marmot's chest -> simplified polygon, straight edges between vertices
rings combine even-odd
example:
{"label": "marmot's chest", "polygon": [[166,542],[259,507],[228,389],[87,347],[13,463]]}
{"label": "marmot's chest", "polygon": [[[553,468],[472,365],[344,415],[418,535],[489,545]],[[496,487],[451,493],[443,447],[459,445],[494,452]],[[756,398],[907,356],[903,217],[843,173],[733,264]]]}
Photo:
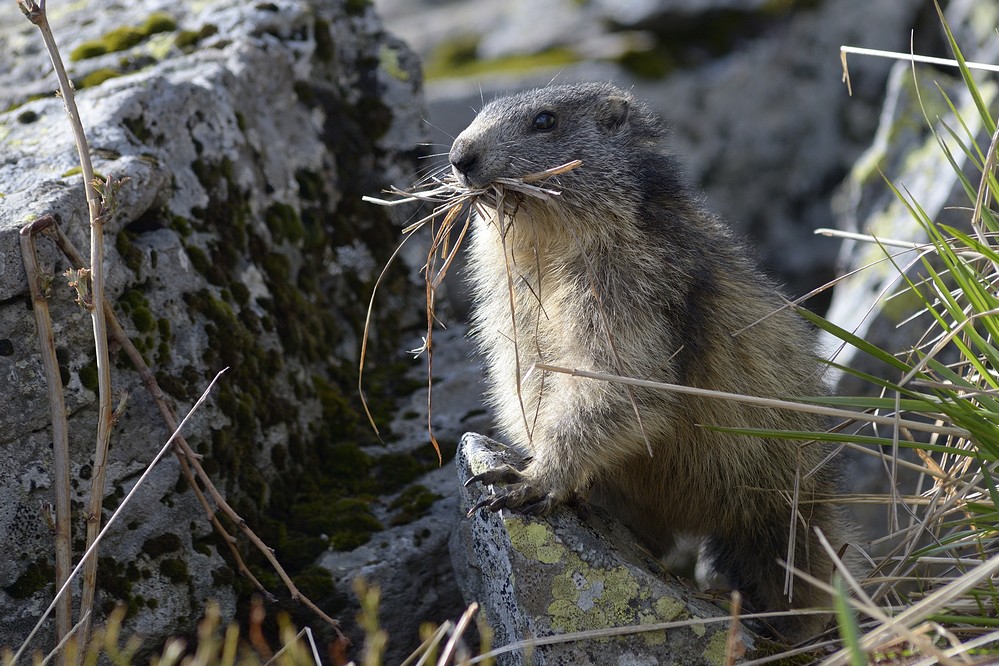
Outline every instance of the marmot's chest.
{"label": "marmot's chest", "polygon": [[592,287],[588,286],[583,278],[564,267],[549,267],[548,272],[535,270],[518,274],[513,281],[512,288],[515,315],[507,318],[509,328],[515,327],[522,358],[530,358],[531,362],[536,362],[596,370],[602,365],[598,360],[606,355],[608,344],[607,333],[603,327]]}
{"label": "marmot's chest", "polygon": [[591,257],[584,256],[578,240],[566,235],[564,226],[567,222],[532,216],[523,211],[516,218],[492,219],[479,218],[472,240],[472,276],[480,311],[478,317],[484,327],[505,340],[499,346],[507,346],[515,339],[522,366],[524,361],[571,365],[593,369],[597,357],[606,356],[608,344],[607,326],[614,326],[608,314],[602,279],[594,273],[598,268]]}

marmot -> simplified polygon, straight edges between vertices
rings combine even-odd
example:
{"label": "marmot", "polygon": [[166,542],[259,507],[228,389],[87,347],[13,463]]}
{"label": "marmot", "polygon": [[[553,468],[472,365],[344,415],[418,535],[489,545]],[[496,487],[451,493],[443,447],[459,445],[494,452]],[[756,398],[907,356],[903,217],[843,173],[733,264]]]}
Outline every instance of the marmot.
{"label": "marmot", "polygon": [[[721,433],[700,426],[711,425],[805,431],[822,429],[822,420],[808,415],[540,371],[523,376],[534,362],[764,397],[818,396],[825,393],[806,324],[788,310],[774,285],[756,269],[745,248],[682,182],[676,158],[663,148],[664,130],[657,117],[631,94],[607,83],[550,86],[491,101],[455,140],[448,156],[452,171],[463,185],[485,189],[499,177],[517,178],[581,159],[583,165],[550,179],[546,186],[561,192],[547,200],[507,193],[515,209],[503,218],[479,216],[473,227],[467,261],[473,295],[473,333],[487,366],[489,400],[501,432],[527,456],[524,468],[492,470],[469,481],[501,484],[485,508],[543,515],[587,496],[624,522],[659,556],[669,551],[677,534],[701,535],[714,566],[757,612],[830,605],[829,596],[796,579],[790,605],[784,587],[791,521],[796,521],[795,565],[828,582],[834,567],[811,529],[818,526],[836,549],[845,544],[849,531],[838,509],[826,501],[838,491],[838,476],[826,445]],[[798,640],[821,627],[815,615],[772,622],[779,635]],[[798,516],[792,516],[791,497],[798,484]]]}

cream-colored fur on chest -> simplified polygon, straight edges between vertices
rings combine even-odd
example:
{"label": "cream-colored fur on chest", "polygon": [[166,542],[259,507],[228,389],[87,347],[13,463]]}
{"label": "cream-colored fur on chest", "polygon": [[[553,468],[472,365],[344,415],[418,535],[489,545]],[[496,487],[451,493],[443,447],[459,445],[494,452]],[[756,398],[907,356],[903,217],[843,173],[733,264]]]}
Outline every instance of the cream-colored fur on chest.
{"label": "cream-colored fur on chest", "polygon": [[[497,217],[478,217],[471,241],[470,277],[476,302],[475,325],[478,345],[484,356],[490,377],[489,396],[499,426],[512,442],[533,453],[535,435],[551,436],[537,429],[560,430],[579,428],[579,413],[625,413],[633,409],[626,387],[553,373],[529,372],[535,362],[585,370],[671,380],[668,365],[656,360],[680,344],[664,338],[662,327],[653,321],[657,314],[631,304],[642,294],[619,294],[611,264],[618,253],[627,252],[629,238],[599,239],[603,242],[584,246],[581,237],[593,241],[594,233],[574,233],[569,225],[580,225],[580,220],[520,211],[515,218],[504,217],[502,231]],[[594,418],[585,420],[591,425],[606,422],[608,427],[638,429],[638,424]],[[598,437],[608,442],[621,441],[620,432],[588,432],[586,438]],[[644,281],[630,274],[627,278],[630,293]],[[666,425],[650,422],[642,427],[661,434]],[[632,440],[638,433],[629,432],[625,439]]]}

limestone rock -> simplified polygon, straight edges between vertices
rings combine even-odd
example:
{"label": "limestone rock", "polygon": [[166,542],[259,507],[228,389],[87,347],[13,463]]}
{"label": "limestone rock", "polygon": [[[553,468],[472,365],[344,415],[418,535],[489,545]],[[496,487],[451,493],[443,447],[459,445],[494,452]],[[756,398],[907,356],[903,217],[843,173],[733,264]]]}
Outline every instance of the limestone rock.
{"label": "limestone rock", "polygon": [[[933,130],[946,137],[948,129],[961,125],[937,88],[943,89],[958,111],[969,132],[982,137],[981,145],[987,145],[979,114],[957,68],[944,73],[927,67],[912,68],[908,63],[899,63],[893,68],[875,140],[851,170],[843,186],[838,227],[847,231],[918,244],[927,242],[927,236],[906,205],[886,186],[885,179],[910,193],[928,217],[959,228],[966,226],[968,199],[959,176],[942,150],[926,119],[933,120]],[[886,342],[887,329],[894,329],[901,321],[883,310],[884,298],[892,293],[898,282],[898,270],[889,263],[883,262],[839,281],[828,318],[836,324],[863,337],[872,326],[880,329],[877,338]],[[946,14],[968,61],[995,62],[999,57],[999,47],[988,30],[982,28],[981,6],[968,2],[951,2]],[[876,244],[846,241],[839,256],[841,273],[848,273],[878,261],[885,253]],[[899,351],[923,333],[918,326],[899,331],[899,341],[884,348]],[[979,82],[979,90],[987,107],[995,104],[999,96],[994,84]],[[969,177],[979,177],[969,169],[965,153],[952,148],[953,158]],[[849,365],[856,350],[845,348],[835,360]],[[999,18],[992,9],[992,19]]]}
{"label": "limestone rock", "polygon": [[[467,600],[480,602],[485,619],[495,634],[494,647],[530,638],[540,638],[590,630],[723,617],[721,609],[700,598],[694,589],[669,575],[655,558],[638,546],[632,533],[595,507],[585,521],[566,508],[543,520],[505,512],[481,512],[461,521],[451,540],[451,551],[455,572]],[[519,650],[500,657],[500,664],[573,665],[724,664],[729,623],[724,621],[694,623],[687,626],[607,638],[588,638]],[[470,432],[462,438],[456,461],[460,482],[503,461],[502,444]],[[464,513],[484,496],[484,488],[476,484],[462,491],[461,506]],[[753,641],[742,631],[742,638],[751,649]]]}
{"label": "limestone rock", "polygon": [[[327,549],[351,550],[409,509],[387,507],[382,521],[373,514],[371,497],[401,493],[437,464],[436,455],[383,457],[360,446],[376,442],[355,398],[359,338],[373,282],[398,240],[397,227],[382,209],[360,202],[390,183],[405,185],[423,132],[418,62],[401,42],[387,34],[369,5],[328,0],[221,1],[195,4],[149,0],[133,3],[49,3],[53,28],[69,65],[98,173],[127,179],[105,233],[107,298],[182,415],[220,368],[229,368],[217,391],[184,433],[219,486],[249,525],[272,547],[303,591],[332,616],[354,613],[328,573],[312,564]],[[0,156],[0,397],[0,543],[0,646],[18,647],[51,598],[53,549],[47,521],[53,495],[49,410],[17,235],[21,224],[43,214],[53,214],[79,247],[86,250],[88,227],[74,144],[37,29],[5,2],[0,29]],[[151,648],[159,638],[192,630],[209,597],[220,601],[226,617],[249,593],[171,457],[153,473],[102,547],[96,622],[118,601],[129,605],[127,633],[140,632]],[[97,415],[90,316],[77,307],[61,273],[68,265],[48,239],[39,239],[42,269],[53,276],[50,298],[71,431],[75,557],[80,555]],[[105,521],[169,435],[132,367],[113,349],[113,390],[130,398],[112,437],[104,511]],[[377,415],[385,421],[399,389],[399,330],[421,322],[420,293],[405,268],[388,274],[374,319],[369,364]],[[250,566],[288,609],[289,597],[262,559],[241,539],[239,546]]]}

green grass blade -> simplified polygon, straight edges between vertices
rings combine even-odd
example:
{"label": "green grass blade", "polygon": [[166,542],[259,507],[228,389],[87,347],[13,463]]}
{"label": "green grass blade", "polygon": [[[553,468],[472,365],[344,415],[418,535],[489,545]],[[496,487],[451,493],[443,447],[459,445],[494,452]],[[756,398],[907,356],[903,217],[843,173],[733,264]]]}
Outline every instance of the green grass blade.
{"label": "green grass blade", "polygon": [[893,410],[897,408],[903,412],[912,413],[923,412],[936,413],[940,401],[934,398],[920,399],[902,399],[897,401],[893,398],[886,398],[859,396],[823,396],[821,397],[795,397],[795,401],[813,404],[841,407],[850,407],[869,410],[877,409],[886,410]]}
{"label": "green grass blade", "polygon": [[971,72],[938,2],[934,2],[936,9],[951,49],[958,63],[961,74],[978,110],[984,124],[990,136],[996,132],[996,125],[978,89]]}
{"label": "green grass blade", "polygon": [[[876,436],[833,432],[787,431],[751,428],[743,428],[707,425],[702,425],[705,429],[716,432],[767,439],[810,441],[816,441],[832,443],[853,443],[874,446],[880,448],[892,448],[897,443],[891,437],[880,437]],[[920,442],[912,442],[905,440],[898,440],[897,445],[902,448],[921,449],[928,452],[945,453],[964,456],[968,454],[966,450],[958,447]]]}
{"label": "green grass blade", "polygon": [[904,363],[875,345],[827,320],[819,315],[799,306],[795,306],[795,310],[812,324],[861,351],[906,373],[910,368]]}
{"label": "green grass blade", "polygon": [[[941,123],[944,127],[973,163],[978,171],[982,171],[985,160],[985,155],[978,144],[976,132],[972,131],[946,91],[937,83],[936,87],[941,96],[964,131],[965,139],[960,138],[955,130],[950,127],[945,123]],[[950,149],[945,148],[948,154]]]}
{"label": "green grass blade", "polygon": [[852,666],[865,666],[868,662],[866,654],[862,649],[860,643],[860,629],[854,612],[848,601],[848,593],[842,576],[837,574],[833,581],[835,590],[834,603],[840,635],[848,652]]}

